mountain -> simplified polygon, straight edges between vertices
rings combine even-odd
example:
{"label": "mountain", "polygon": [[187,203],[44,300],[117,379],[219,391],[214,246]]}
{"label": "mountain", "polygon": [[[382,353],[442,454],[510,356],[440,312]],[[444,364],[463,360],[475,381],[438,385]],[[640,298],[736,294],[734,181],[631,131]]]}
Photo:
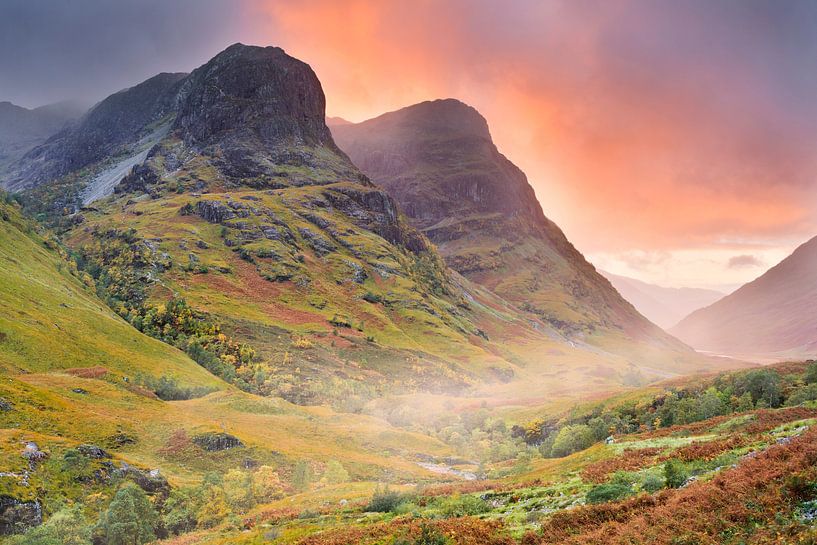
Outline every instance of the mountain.
{"label": "mountain", "polygon": [[803,357],[813,357],[817,348],[817,236],[797,248],[792,254],[758,278],[708,307],[693,312],[670,331],[698,349],[736,356],[776,359]]}
{"label": "mountain", "polygon": [[333,133],[340,146],[363,172],[394,196],[411,220],[438,248],[451,268],[545,321],[569,337],[603,345],[611,338],[635,340],[685,353],[689,349],[653,325],[636,311],[567,239],[559,227],[547,218],[523,172],[498,151],[492,140],[486,120],[473,108],[453,99],[419,103],[361,123],[333,126]]}
{"label": "mountain", "polygon": [[600,271],[626,300],[633,304],[636,309],[647,318],[654,323],[665,329],[669,329],[693,311],[709,305],[723,297],[724,293],[714,290],[695,288],[670,288],[648,283],[635,279],[606,272]]}
{"label": "mountain", "polygon": [[[235,44],[189,74],[163,74],[103,100],[72,127],[31,151],[19,162],[14,187],[25,187],[28,205],[55,224],[121,315],[138,324],[172,297],[182,298],[253,350],[253,361],[235,362],[234,369],[219,367],[221,375],[251,392],[279,395],[300,403],[355,403],[389,391],[458,390],[484,382],[506,382],[521,373],[539,349],[556,350],[552,362],[569,361],[582,351],[572,349],[548,325],[521,315],[512,305],[447,269],[428,239],[407,222],[391,197],[367,179],[336,145],[324,121],[325,97],[312,68],[279,49]],[[603,357],[584,353],[583,359],[600,363]],[[627,369],[626,360],[613,358],[619,369]],[[618,381],[615,371],[605,380]]]}
{"label": "mountain", "polygon": [[72,101],[67,101],[30,109],[17,106],[9,102],[0,102],[0,183],[5,172],[9,165],[17,160],[34,147],[42,143],[65,126],[69,122],[80,117],[84,110],[82,106]]}

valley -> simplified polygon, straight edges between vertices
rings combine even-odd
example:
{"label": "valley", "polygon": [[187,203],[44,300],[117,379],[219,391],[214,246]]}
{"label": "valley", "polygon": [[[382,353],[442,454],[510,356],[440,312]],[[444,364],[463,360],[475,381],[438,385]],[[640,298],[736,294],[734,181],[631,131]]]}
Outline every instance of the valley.
{"label": "valley", "polygon": [[[643,316],[577,249],[545,214],[523,172],[498,151],[482,114],[456,99],[427,101],[356,124],[326,118],[326,96],[313,68],[278,48],[238,44],[229,47],[190,73],[163,73],[112,95],[45,137],[25,135],[0,172],[0,315],[0,541],[14,545],[241,544],[493,545],[563,543],[806,543],[814,537],[817,394],[817,367],[805,338],[784,362],[761,368],[752,359],[710,358],[692,348],[735,346],[700,341],[691,322],[713,310],[698,310],[669,333]],[[807,285],[808,259],[798,259],[799,284]],[[708,309],[754,290],[751,283]]]}

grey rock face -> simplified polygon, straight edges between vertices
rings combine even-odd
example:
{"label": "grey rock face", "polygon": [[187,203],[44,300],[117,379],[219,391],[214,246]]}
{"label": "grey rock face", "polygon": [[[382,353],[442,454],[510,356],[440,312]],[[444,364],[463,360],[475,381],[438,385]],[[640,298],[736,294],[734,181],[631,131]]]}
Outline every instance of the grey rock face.
{"label": "grey rock face", "polygon": [[23,502],[9,496],[0,496],[0,535],[9,535],[21,533],[42,523],[42,507],[39,501],[33,501]]}

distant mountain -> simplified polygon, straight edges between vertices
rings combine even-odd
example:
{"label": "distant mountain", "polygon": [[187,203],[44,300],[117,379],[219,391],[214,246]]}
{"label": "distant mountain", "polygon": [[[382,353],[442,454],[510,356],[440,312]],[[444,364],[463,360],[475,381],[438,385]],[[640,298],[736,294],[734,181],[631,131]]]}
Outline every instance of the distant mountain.
{"label": "distant mountain", "polygon": [[571,337],[601,342],[608,334],[660,344],[682,352],[689,350],[639,314],[574,247],[555,224],[546,217],[524,173],[498,151],[492,140],[486,120],[473,108],[453,99],[420,103],[358,124],[337,125],[331,128],[338,144],[361,170],[395,197],[414,224],[436,244],[450,267],[535,315]]}
{"label": "distant mountain", "polygon": [[27,109],[8,102],[0,102],[0,183],[2,183],[2,176],[6,168],[32,148],[42,143],[61,129],[70,121],[80,117],[84,111],[83,105],[72,101],[66,101],[31,109]]}
{"label": "distant mountain", "polygon": [[633,304],[638,311],[654,323],[665,329],[669,329],[693,311],[709,305],[723,297],[724,293],[714,290],[695,288],[670,288],[648,283],[635,279],[606,272],[600,271],[613,285],[624,298]]}
{"label": "distant mountain", "polygon": [[787,258],[758,278],[713,304],[692,313],[671,330],[676,335],[698,349],[743,357],[778,359],[801,357],[813,357],[817,352],[817,236],[799,247]]}
{"label": "distant mountain", "polygon": [[160,124],[161,120],[171,112],[180,82],[187,74],[160,74],[136,86],[113,94],[93,107],[74,124],[57,134],[47,142],[33,149],[18,161],[10,166],[10,174],[5,184],[8,189],[19,190],[34,187],[85,167],[103,159],[120,154],[139,137],[144,135],[152,124]]}
{"label": "distant mountain", "polygon": [[347,125],[353,123],[343,118],[339,117],[326,116],[326,122],[327,126],[331,128],[331,127],[341,125]]}

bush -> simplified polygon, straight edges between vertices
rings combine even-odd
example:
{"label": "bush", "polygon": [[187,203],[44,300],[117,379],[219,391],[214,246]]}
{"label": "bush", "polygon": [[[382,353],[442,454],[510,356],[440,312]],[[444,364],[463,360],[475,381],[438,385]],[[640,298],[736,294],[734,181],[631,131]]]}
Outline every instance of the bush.
{"label": "bush", "polygon": [[645,491],[651,493],[656,492],[661,489],[665,486],[664,480],[658,475],[650,473],[645,475],[641,483],[641,488]]}
{"label": "bush", "polygon": [[101,515],[97,528],[107,545],[140,545],[156,539],[155,530],[157,519],[156,514],[150,501],[144,491],[133,483],[127,483],[119,489],[105,512]]}
{"label": "bush", "polygon": [[798,388],[792,392],[786,402],[786,406],[795,406],[811,401],[817,400],[817,383],[811,383]]}
{"label": "bush", "polygon": [[366,506],[365,511],[370,512],[394,512],[400,505],[408,500],[406,496],[398,492],[390,490],[388,486],[382,488],[378,485],[368,505]]}
{"label": "bush", "polygon": [[10,538],[9,545],[90,545],[91,531],[86,525],[79,507],[68,509],[63,509],[55,513],[43,524],[26,532],[22,535]]}
{"label": "bush", "polygon": [[589,447],[596,441],[593,432],[589,426],[582,424],[566,426],[560,429],[555,438],[551,450],[551,455],[555,457],[563,457],[575,452],[583,450]]}
{"label": "bush", "polygon": [[454,517],[473,516],[485,513],[490,510],[489,504],[477,496],[471,495],[465,495],[463,496],[455,495],[443,499],[440,508],[441,513],[447,517]]}
{"label": "bush", "polygon": [[664,463],[664,477],[667,487],[674,488],[678,488],[685,484],[688,478],[688,474],[685,467],[679,460],[671,459]]}
{"label": "bush", "polygon": [[323,481],[328,484],[337,484],[349,481],[350,477],[349,474],[341,463],[335,460],[330,460],[327,465],[321,481]]}
{"label": "bush", "polygon": [[629,496],[632,492],[631,486],[619,483],[608,483],[595,486],[587,493],[586,498],[587,503],[594,504],[602,503],[619,500]]}

